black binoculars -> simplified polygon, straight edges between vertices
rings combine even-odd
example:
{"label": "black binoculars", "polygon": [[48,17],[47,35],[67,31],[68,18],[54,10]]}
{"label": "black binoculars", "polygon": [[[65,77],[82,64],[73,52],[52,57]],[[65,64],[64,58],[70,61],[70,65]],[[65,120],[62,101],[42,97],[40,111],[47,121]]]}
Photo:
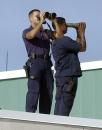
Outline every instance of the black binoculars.
{"label": "black binoculars", "polygon": [[48,18],[49,20],[57,18],[56,17],[56,13],[53,13],[45,12],[45,18]]}

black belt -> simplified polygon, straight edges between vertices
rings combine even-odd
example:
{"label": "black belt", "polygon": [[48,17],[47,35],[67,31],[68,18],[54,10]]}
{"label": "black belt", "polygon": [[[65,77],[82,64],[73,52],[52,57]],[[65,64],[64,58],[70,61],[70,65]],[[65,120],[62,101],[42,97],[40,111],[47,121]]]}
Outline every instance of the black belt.
{"label": "black belt", "polygon": [[30,57],[28,58],[37,59],[38,58],[46,60],[50,58],[50,56],[46,54],[44,55],[43,55],[32,53]]}

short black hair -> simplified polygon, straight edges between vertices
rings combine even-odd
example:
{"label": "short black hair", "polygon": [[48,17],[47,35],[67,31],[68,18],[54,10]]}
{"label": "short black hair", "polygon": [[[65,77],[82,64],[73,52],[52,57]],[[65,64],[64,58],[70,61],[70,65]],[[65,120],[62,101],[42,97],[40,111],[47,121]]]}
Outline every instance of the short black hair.
{"label": "short black hair", "polygon": [[[66,22],[65,18],[61,17],[56,17],[56,22],[60,25],[66,23]],[[52,26],[55,30],[56,28],[54,22],[52,22]]]}
{"label": "short black hair", "polygon": [[40,12],[40,10],[38,9],[34,9],[30,11],[29,11],[28,15],[29,17],[32,13],[38,11],[36,12]]}

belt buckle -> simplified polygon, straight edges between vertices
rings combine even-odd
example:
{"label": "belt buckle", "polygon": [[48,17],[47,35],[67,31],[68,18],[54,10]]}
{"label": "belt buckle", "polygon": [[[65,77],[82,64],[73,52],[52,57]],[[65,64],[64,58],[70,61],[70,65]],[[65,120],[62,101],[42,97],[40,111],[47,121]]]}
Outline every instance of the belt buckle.
{"label": "belt buckle", "polygon": [[48,60],[49,59],[49,55],[45,54],[44,57],[45,60]]}
{"label": "belt buckle", "polygon": [[36,58],[36,54],[34,52],[32,55],[33,60],[34,59]]}
{"label": "belt buckle", "polygon": [[45,53],[44,58],[45,61],[47,57],[47,56]]}

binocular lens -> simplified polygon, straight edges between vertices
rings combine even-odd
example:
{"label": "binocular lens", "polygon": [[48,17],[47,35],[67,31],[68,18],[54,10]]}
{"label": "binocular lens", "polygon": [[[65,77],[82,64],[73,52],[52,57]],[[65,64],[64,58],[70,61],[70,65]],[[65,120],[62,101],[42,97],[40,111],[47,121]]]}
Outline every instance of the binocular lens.
{"label": "binocular lens", "polygon": [[45,12],[45,18],[51,19],[55,19],[56,17],[56,13],[53,13]]}
{"label": "binocular lens", "polygon": [[45,18],[48,18],[50,13],[49,12],[45,12]]}
{"label": "binocular lens", "polygon": [[52,19],[55,19],[56,17],[56,13],[52,13]]}

